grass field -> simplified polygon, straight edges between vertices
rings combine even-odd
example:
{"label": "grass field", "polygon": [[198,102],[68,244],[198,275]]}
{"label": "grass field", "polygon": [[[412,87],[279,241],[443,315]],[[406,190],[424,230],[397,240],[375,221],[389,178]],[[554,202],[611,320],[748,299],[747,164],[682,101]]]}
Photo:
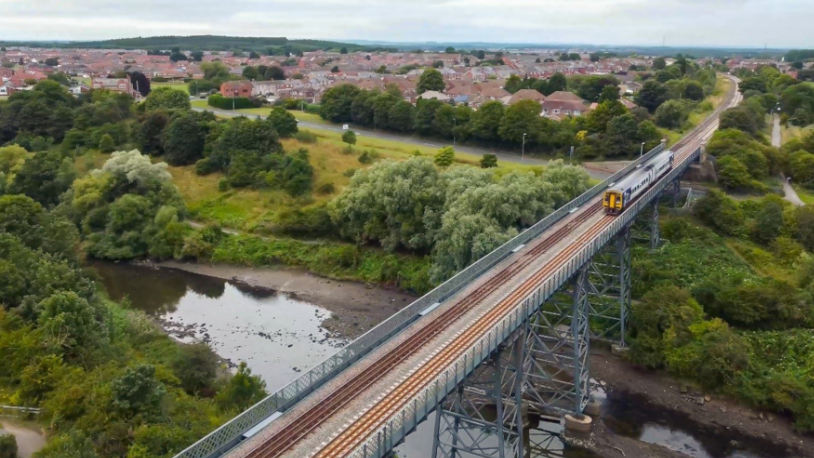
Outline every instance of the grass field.
{"label": "grass field", "polygon": [[794,190],[795,190],[802,201],[806,204],[814,204],[814,192],[808,189],[802,187],[798,185],[793,185]]}
{"label": "grass field", "polygon": [[783,144],[784,144],[793,139],[797,138],[801,138],[807,135],[814,130],[814,126],[808,126],[804,127],[794,126],[790,124],[786,125],[781,125],[781,139]]}

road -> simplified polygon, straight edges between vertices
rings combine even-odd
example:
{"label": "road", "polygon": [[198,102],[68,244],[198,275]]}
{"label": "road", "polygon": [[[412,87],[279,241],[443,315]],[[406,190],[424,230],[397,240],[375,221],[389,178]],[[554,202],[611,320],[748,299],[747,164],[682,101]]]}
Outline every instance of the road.
{"label": "road", "polygon": [[[784,191],[784,199],[796,206],[803,206],[805,205],[787,179],[786,179],[782,173],[780,176],[783,183]],[[780,148],[782,144],[781,127],[779,115],[775,113],[773,116],[772,146]]]}
{"label": "road", "polygon": [[[447,146],[454,146],[457,151],[474,155],[495,154],[499,160],[514,163],[523,163],[531,165],[544,165],[550,161],[543,160],[527,156],[523,158],[519,155],[491,150],[458,145],[430,140],[363,129],[353,126],[354,132],[359,136],[399,142],[420,146],[440,149]],[[309,129],[330,131],[339,133],[343,132],[342,128],[332,125],[298,120],[298,125]],[[260,119],[260,115],[248,115],[225,110],[206,108],[194,107],[193,110],[198,111],[210,111],[218,115],[234,117],[243,116]]]}

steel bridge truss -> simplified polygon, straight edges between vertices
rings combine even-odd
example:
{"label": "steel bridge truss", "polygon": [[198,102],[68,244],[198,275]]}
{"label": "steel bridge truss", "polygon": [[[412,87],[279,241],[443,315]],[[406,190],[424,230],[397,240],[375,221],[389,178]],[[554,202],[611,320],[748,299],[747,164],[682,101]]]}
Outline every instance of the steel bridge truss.
{"label": "steel bridge truss", "polygon": [[589,400],[589,379],[588,362],[591,333],[589,328],[590,266],[589,261],[555,294],[538,308],[511,337],[492,354],[489,360],[458,386],[455,392],[447,396],[436,411],[433,458],[455,458],[459,456],[475,456],[485,458],[523,458],[523,442],[528,413],[581,413]]}

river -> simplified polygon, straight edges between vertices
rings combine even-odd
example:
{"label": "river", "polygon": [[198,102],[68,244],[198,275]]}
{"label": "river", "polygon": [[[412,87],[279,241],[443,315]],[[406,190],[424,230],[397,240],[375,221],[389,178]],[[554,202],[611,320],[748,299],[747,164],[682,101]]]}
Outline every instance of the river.
{"label": "river", "polygon": [[[170,334],[182,341],[205,340],[222,357],[234,363],[245,360],[254,373],[262,377],[270,392],[278,390],[349,341],[326,330],[322,323],[332,315],[327,309],[296,298],[240,283],[172,269],[95,262],[93,266],[112,299],[128,300],[132,306],[156,318]],[[663,446],[693,458],[772,458],[782,456],[777,454],[761,454],[759,450],[765,450],[764,443],[695,427],[691,421],[656,408],[649,408],[646,399],[620,393],[610,393],[607,397],[599,391],[608,425],[616,434]],[[559,424],[542,423],[526,440],[526,448],[532,443],[535,457],[591,458],[599,456],[588,451],[566,447],[558,437],[562,430]],[[401,458],[424,458],[431,455],[434,417],[422,424],[397,450]]]}

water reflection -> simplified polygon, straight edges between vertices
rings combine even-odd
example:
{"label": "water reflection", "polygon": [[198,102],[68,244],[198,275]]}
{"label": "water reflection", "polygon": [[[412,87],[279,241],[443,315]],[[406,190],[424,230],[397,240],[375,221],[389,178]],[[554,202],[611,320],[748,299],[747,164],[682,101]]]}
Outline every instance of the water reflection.
{"label": "water reflection", "polygon": [[181,271],[107,263],[96,263],[92,267],[99,275],[111,298],[118,300],[128,297],[132,306],[154,316],[181,341],[204,340],[222,357],[234,362],[246,361],[252,370],[266,381],[270,392],[280,389],[304,372],[326,358],[344,344],[345,340],[332,337],[321,327],[322,321],[330,317],[330,312],[317,306],[263,289],[253,288],[246,285]]}
{"label": "water reflection", "polygon": [[660,445],[693,458],[779,458],[787,456],[784,449],[767,441],[734,433],[716,428],[709,428],[694,422],[686,415],[658,407],[650,403],[645,397],[627,393],[610,391],[603,407],[603,413],[606,423],[615,433],[638,439],[644,442]]}

